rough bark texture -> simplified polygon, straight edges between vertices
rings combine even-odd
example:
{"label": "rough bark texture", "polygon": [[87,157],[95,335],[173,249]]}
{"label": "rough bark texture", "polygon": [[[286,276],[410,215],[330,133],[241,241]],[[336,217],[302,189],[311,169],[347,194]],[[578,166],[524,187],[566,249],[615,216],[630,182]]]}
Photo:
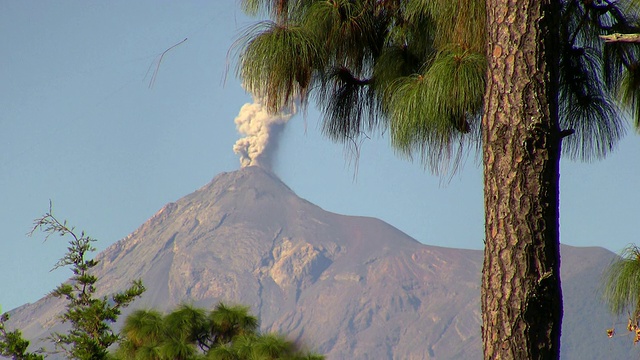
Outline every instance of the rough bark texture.
{"label": "rough bark texture", "polygon": [[559,358],[562,310],[558,218],[558,197],[560,134],[558,126],[557,101],[558,37],[557,28],[558,2],[551,0],[487,0],[488,42],[488,84],[485,96],[485,113],[483,119],[483,139],[486,225],[486,241],[482,285],[483,342],[485,359],[555,359]]}

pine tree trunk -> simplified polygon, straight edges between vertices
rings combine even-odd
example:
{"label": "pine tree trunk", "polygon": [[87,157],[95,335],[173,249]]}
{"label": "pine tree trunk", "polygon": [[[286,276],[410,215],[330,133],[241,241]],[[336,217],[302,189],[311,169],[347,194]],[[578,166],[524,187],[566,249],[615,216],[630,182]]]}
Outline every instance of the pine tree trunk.
{"label": "pine tree trunk", "polygon": [[487,0],[488,59],[487,88],[485,96],[485,113],[482,121],[484,170],[486,237],[482,283],[482,306],[484,359],[559,359],[562,310],[560,279],[559,231],[558,212],[560,134],[558,123],[558,54],[559,2],[552,0]]}

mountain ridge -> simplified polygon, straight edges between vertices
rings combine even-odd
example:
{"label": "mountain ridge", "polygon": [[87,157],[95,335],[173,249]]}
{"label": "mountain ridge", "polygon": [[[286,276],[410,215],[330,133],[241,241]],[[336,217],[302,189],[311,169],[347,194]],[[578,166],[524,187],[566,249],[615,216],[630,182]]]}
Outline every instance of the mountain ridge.
{"label": "mountain ridge", "polygon": [[[482,252],[477,250],[453,249],[422,244],[394,227],[375,218],[341,215],[329,212],[299,197],[274,174],[256,167],[249,167],[236,171],[217,175],[211,182],[185,197],[166,205],[130,235],[111,245],[95,257],[100,261],[95,274],[101,279],[97,287],[108,294],[123,289],[132,280],[142,278],[148,290],[131,308],[150,307],[167,310],[183,301],[210,308],[219,300],[246,304],[261,318],[263,330],[282,332],[326,354],[328,359],[385,359],[481,358],[479,289]],[[563,246],[563,258],[570,264],[567,275],[567,295],[578,298],[594,291],[591,286],[585,290],[583,275],[587,271],[592,278],[614,254],[594,249],[586,250]],[[56,299],[46,297],[36,303],[16,309],[12,321],[34,339],[42,336],[64,306]],[[584,326],[570,306],[566,311],[584,339],[590,337],[598,344],[595,331]],[[566,340],[563,357],[568,359],[584,344],[578,340]],[[597,314],[593,304],[589,303],[579,309]],[[593,327],[605,330],[604,315]]]}

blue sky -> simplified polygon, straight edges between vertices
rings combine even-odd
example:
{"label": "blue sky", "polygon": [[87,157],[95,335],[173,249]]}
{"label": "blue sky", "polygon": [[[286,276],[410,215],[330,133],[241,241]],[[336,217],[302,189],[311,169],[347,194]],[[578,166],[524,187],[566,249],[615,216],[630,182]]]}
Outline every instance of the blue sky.
{"label": "blue sky", "polygon": [[[54,237],[43,243],[43,236],[26,237],[33,220],[48,210],[49,199],[53,201],[55,214],[98,239],[96,245],[100,250],[129,234],[163,206],[203,186],[219,173],[239,169],[239,159],[231,148],[239,137],[233,121],[242,105],[251,101],[234,75],[235,60],[227,52],[243,27],[254,21],[243,16],[238,1],[153,1],[0,1],[0,173],[0,303],[5,310],[39,299],[71,274],[66,269],[49,271],[66,250],[66,240]],[[473,153],[466,159],[463,169],[448,182],[425,172],[421,165],[397,157],[389,146],[388,138],[374,135],[362,144],[356,178],[353,158],[345,154],[344,147],[321,137],[317,112],[311,107],[305,119],[299,114],[289,121],[281,138],[274,166],[275,173],[299,195],[331,212],[379,217],[426,244],[462,248],[481,249],[483,245],[483,209],[481,169]],[[640,192],[635,184],[640,176],[640,137],[631,130],[616,152],[604,161],[586,164],[563,160],[561,179],[561,234],[563,243],[578,246],[602,246],[616,252],[630,242],[638,241]],[[161,52],[184,39],[189,39],[165,54],[152,87],[148,86]]]}

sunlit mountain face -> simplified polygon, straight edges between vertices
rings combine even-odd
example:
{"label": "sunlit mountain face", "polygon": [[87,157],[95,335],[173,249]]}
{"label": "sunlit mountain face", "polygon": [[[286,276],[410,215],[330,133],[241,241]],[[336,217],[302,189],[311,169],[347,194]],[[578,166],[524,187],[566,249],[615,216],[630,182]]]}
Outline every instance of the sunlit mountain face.
{"label": "sunlit mountain face", "polygon": [[[341,215],[329,212],[299,197],[273,173],[256,166],[246,166],[239,170],[218,175],[209,184],[173,203],[167,204],[139,228],[98,255],[99,264],[95,274],[101,279],[97,286],[105,295],[127,288],[132,280],[142,279],[148,291],[127,310],[151,307],[167,311],[182,302],[211,308],[220,301],[249,305],[254,313],[260,317],[262,330],[280,332],[333,359],[481,359],[480,318],[480,274],[482,263],[482,251],[438,247],[421,244],[387,223],[373,218]],[[562,247],[562,262],[565,308],[562,359],[603,358],[621,358],[633,352],[631,342],[621,338],[607,339],[606,332],[614,320],[598,300],[597,290],[600,273],[615,255],[603,249]],[[36,345],[58,322],[56,316],[64,310],[64,303],[49,296],[35,303],[25,305],[13,311],[11,327],[18,326]]]}

